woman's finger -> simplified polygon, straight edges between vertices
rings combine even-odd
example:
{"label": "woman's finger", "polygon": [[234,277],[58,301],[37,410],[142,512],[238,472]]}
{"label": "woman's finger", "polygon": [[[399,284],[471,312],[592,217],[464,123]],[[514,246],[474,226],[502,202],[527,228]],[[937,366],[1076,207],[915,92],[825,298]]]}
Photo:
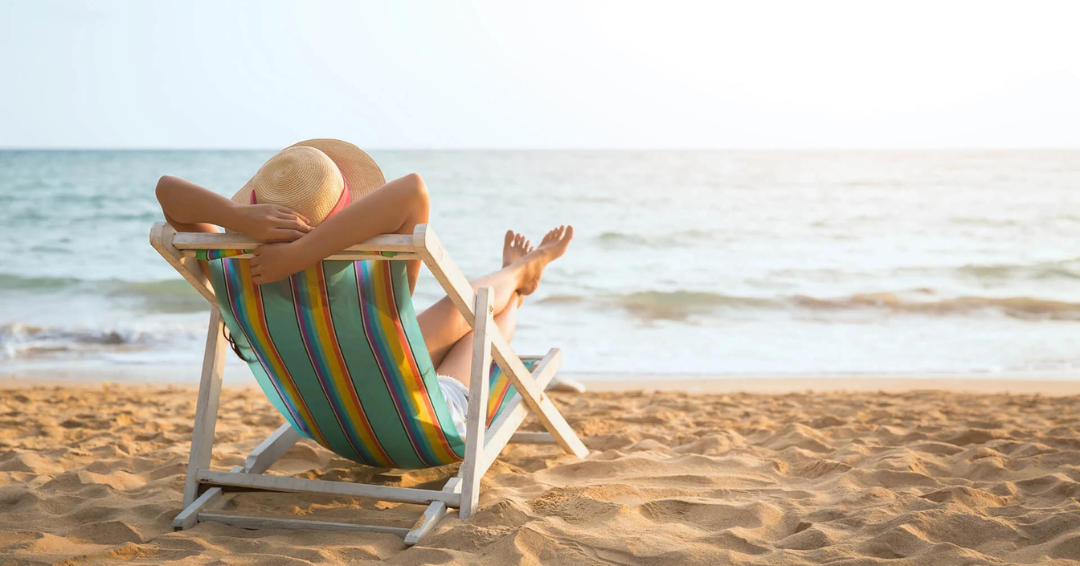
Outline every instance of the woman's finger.
{"label": "woman's finger", "polygon": [[299,214],[296,214],[294,218],[296,219],[297,224],[309,230],[312,228],[310,224],[306,218]]}
{"label": "woman's finger", "polygon": [[276,228],[273,232],[272,236],[275,242],[290,242],[300,238],[304,235],[304,232],[293,228]]}
{"label": "woman's finger", "polygon": [[283,229],[294,230],[302,232],[307,232],[311,230],[311,227],[302,222],[297,218],[282,219],[274,222],[274,227],[278,229]]}
{"label": "woman's finger", "polygon": [[310,225],[310,221],[303,215],[297,212],[289,210],[285,216],[289,219],[294,219],[301,223],[305,225]]}

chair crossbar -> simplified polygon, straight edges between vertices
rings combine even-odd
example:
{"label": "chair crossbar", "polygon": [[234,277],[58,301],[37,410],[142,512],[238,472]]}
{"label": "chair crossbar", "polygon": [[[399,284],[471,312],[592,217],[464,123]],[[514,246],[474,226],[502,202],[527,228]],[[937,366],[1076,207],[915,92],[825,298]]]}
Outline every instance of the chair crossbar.
{"label": "chair crossbar", "polygon": [[302,437],[290,424],[285,423],[253,450],[246,459],[242,471],[245,473],[260,474],[269,469],[271,465],[283,456]]}
{"label": "chair crossbar", "polygon": [[[208,249],[233,250],[254,249],[264,244],[245,234],[229,233],[214,233],[176,232],[172,239],[172,245],[179,250],[203,250]],[[365,241],[347,248],[342,251],[355,252],[414,252],[413,235],[386,234],[377,236]]]}
{"label": "chair crossbar", "polygon": [[315,520],[307,520],[266,517],[257,517],[216,513],[199,513],[199,521],[213,521],[241,528],[250,529],[270,528],[277,529],[344,531],[357,531],[393,534],[404,538],[409,534],[411,529],[407,527],[395,527],[380,525],[357,524]]}
{"label": "chair crossbar", "polygon": [[290,492],[371,498],[376,500],[410,503],[429,503],[435,501],[441,501],[452,507],[459,507],[460,495],[436,490],[373,485],[327,480],[310,480],[290,477],[240,473],[205,471],[200,471],[197,475],[198,481],[203,485],[238,488],[256,491]]}
{"label": "chair crossbar", "polygon": [[[395,255],[389,257],[378,254],[362,252],[340,252],[331,255],[324,259],[329,260],[359,261],[364,260],[386,261],[391,260],[417,260],[422,259],[417,253],[396,252]],[[249,259],[255,257],[254,254],[239,254],[229,257],[232,259]],[[182,255],[186,258],[195,258],[197,252],[194,250],[183,250]],[[209,248],[212,249],[232,249],[230,248]]]}

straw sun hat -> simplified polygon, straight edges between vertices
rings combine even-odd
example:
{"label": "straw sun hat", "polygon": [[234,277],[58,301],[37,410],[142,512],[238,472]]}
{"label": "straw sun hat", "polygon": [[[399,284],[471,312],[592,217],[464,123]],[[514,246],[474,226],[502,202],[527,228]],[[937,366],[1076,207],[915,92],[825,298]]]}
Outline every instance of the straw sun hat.
{"label": "straw sun hat", "polygon": [[231,200],[245,204],[276,204],[292,209],[307,218],[312,226],[318,225],[329,215],[385,184],[383,173],[371,157],[355,145],[336,139],[313,139],[294,144],[271,157]]}

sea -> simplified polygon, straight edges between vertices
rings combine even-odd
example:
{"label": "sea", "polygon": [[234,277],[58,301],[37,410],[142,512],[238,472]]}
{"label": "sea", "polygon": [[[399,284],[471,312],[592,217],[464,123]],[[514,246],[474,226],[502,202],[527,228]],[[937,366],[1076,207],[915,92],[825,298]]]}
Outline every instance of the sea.
{"label": "sea", "polygon": [[[468,151],[370,151],[389,179],[416,171],[427,181],[433,209],[431,223],[455,261],[470,278],[499,268],[503,232],[514,228],[537,241],[552,226],[571,224],[576,235],[567,255],[550,265],[537,292],[524,301],[514,342],[517,352],[535,354],[562,347],[566,372],[626,380],[676,376],[973,376],[979,378],[1042,376],[1072,379],[1080,368],[1080,151],[733,151]],[[0,375],[130,375],[146,380],[198,380],[209,306],[147,243],[151,224],[164,219],[153,194],[156,181],[163,174],[178,175],[227,196],[242,186],[274,150],[244,151],[0,151]],[[425,270],[413,300],[422,309],[444,294]],[[240,362],[231,359],[226,378],[246,373]]]}

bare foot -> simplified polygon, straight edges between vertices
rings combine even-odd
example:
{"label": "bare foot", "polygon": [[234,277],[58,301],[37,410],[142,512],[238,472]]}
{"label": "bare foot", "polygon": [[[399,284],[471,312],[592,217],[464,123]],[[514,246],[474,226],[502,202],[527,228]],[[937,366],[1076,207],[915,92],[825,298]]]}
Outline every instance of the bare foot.
{"label": "bare foot", "polygon": [[502,267],[506,267],[520,259],[533,250],[531,243],[522,235],[511,230],[507,230],[504,240],[504,248],[502,254],[503,260]]}
{"label": "bare foot", "polygon": [[528,295],[534,292],[538,286],[545,267],[552,261],[563,255],[567,249],[573,237],[573,226],[561,226],[548,232],[538,247],[528,253],[517,262],[523,267],[521,285],[516,291],[522,295]]}

